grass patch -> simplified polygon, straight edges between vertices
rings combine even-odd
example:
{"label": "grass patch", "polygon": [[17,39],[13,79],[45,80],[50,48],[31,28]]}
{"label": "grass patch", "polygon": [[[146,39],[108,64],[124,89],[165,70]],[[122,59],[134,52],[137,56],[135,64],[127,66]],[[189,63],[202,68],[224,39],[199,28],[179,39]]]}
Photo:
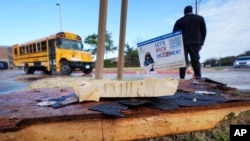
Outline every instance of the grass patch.
{"label": "grass patch", "polygon": [[224,70],[226,68],[224,67],[213,67],[214,70],[219,71]]}
{"label": "grass patch", "polygon": [[249,92],[247,93],[248,92],[235,91],[234,94],[238,96],[248,96],[248,98],[250,93]]}

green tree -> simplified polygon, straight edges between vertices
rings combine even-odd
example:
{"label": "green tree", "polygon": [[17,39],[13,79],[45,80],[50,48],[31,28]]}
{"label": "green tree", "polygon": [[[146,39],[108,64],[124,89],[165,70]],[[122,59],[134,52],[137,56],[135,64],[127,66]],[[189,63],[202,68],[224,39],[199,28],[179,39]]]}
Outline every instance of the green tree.
{"label": "green tree", "polygon": [[238,54],[238,58],[240,56],[250,56],[250,51],[244,51],[246,52],[239,55]]}
{"label": "green tree", "polygon": [[91,49],[86,49],[87,52],[91,52],[93,55],[97,53],[97,35],[93,33],[93,34],[86,37],[84,41],[85,43],[90,45],[91,47]]}
{"label": "green tree", "polygon": [[214,58],[211,58],[204,61],[204,66],[208,65],[213,66],[217,66],[217,63],[218,61],[219,63],[218,65],[221,66],[229,66],[233,65],[234,60],[238,57],[243,56],[250,56],[250,51],[245,51],[245,52],[236,56],[229,56],[223,57],[218,60]]}
{"label": "green tree", "polygon": [[[86,49],[87,52],[91,52],[94,56],[97,52],[97,43],[98,35],[94,33],[93,34],[86,37],[84,41],[85,43],[90,45],[91,47],[91,49]],[[108,33],[108,31],[106,31],[105,49],[105,53],[107,54],[109,52],[113,52],[117,50],[117,46],[116,48],[113,44],[112,35],[112,33]]]}
{"label": "green tree", "polygon": [[125,66],[128,67],[138,67],[140,65],[139,62],[139,58],[137,49],[132,48],[134,47],[129,47],[131,46],[127,43],[126,45],[125,43],[125,53],[124,51],[125,55]]}
{"label": "green tree", "polygon": [[210,66],[211,67],[218,66],[219,61],[218,60],[214,58],[211,58],[204,61],[204,66]]}
{"label": "green tree", "polygon": [[222,66],[229,66],[233,65],[233,63],[236,58],[235,56],[226,56],[228,57],[224,57],[219,60],[221,61],[220,64]]}

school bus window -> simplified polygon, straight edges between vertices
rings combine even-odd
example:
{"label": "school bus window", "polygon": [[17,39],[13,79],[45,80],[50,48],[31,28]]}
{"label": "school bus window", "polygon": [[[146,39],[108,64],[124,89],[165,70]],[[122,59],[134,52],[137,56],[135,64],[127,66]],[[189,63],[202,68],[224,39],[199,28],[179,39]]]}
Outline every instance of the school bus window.
{"label": "school bus window", "polygon": [[32,53],[32,45],[30,43],[29,48],[29,49],[28,53]]}
{"label": "school bus window", "polygon": [[36,46],[35,42],[32,46],[33,47],[33,51],[34,53],[37,52]]}
{"label": "school bus window", "polygon": [[23,53],[22,47],[20,47],[19,50],[20,51],[20,55],[24,54]]}
{"label": "school bus window", "polygon": [[26,45],[26,47],[22,46],[22,50],[23,54],[26,54],[27,49],[28,49]]}
{"label": "school bus window", "polygon": [[61,38],[60,40],[59,37],[56,41],[56,46],[60,48],[61,48],[62,44]]}
{"label": "school bus window", "polygon": [[58,38],[56,44],[57,42],[57,47],[67,49],[82,50],[83,49],[83,45],[81,41],[71,40],[66,39]]}
{"label": "school bus window", "polygon": [[41,45],[42,47],[42,51],[46,51],[46,41],[44,41],[40,44],[43,44]]}
{"label": "school bus window", "polygon": [[24,54],[27,54],[28,52],[28,46],[29,45],[25,46],[25,49]]}
{"label": "school bus window", "polygon": [[23,54],[25,54],[26,49],[27,48],[23,46],[22,49]]}
{"label": "school bus window", "polygon": [[41,43],[37,43],[37,51],[40,52],[41,51],[40,44]]}
{"label": "school bus window", "polygon": [[17,52],[17,48],[15,48],[14,51],[15,55],[19,54]]}

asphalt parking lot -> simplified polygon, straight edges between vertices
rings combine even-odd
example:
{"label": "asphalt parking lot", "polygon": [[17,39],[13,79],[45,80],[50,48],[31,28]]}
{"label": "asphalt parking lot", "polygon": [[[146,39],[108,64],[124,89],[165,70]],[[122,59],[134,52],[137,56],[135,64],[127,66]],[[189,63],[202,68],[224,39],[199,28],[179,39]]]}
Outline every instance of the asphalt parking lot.
{"label": "asphalt parking lot", "polygon": [[[224,83],[231,87],[234,87],[240,90],[245,91],[250,91],[250,68],[241,68],[225,67],[223,68],[204,68],[202,69],[202,73],[203,77],[206,77],[222,83]],[[0,71],[0,94],[7,94],[18,91],[26,87],[31,83],[36,80],[46,78],[60,77],[63,76],[58,74],[52,75],[46,75],[42,73],[36,73],[33,75],[28,75],[24,74],[23,70],[13,69],[15,70],[4,70]],[[154,77],[158,78],[163,77],[170,77],[175,79],[179,79],[178,72],[179,71],[169,71],[158,73],[157,72],[148,74],[147,73],[135,72],[126,73],[126,71],[125,70],[123,76],[124,80],[142,79],[150,77]],[[85,75],[80,72],[76,72],[67,77],[86,77],[95,78],[95,72],[90,75]],[[104,73],[103,78],[108,79],[114,79],[118,78],[116,73],[112,73],[108,72],[110,73]],[[192,78],[192,74],[187,74],[186,79],[190,79]]]}

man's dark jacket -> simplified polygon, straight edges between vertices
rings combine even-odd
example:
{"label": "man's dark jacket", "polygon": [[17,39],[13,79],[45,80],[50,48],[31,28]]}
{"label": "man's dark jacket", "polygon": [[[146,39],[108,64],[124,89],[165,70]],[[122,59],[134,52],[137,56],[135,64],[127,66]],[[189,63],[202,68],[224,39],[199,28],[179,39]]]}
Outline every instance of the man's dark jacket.
{"label": "man's dark jacket", "polygon": [[187,14],[186,13],[183,17],[176,21],[173,31],[176,31],[181,30],[182,32],[184,45],[188,45],[193,44],[203,45],[205,40],[206,34],[206,25],[203,17],[198,15],[195,15],[191,13]]}

